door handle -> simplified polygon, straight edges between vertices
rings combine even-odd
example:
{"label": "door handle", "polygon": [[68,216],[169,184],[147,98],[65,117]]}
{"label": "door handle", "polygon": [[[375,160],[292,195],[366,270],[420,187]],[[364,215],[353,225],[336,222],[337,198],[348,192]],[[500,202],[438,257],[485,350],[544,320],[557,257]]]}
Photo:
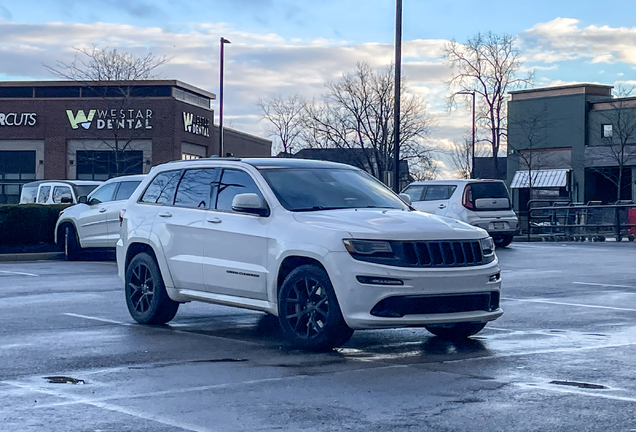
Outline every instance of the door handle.
{"label": "door handle", "polygon": [[168,212],[164,213],[159,214],[160,217],[167,218],[172,217],[172,214]]}
{"label": "door handle", "polygon": [[438,208],[441,209],[447,208],[446,207],[446,205],[442,204],[440,204]]}
{"label": "door handle", "polygon": [[101,213],[107,212],[106,211],[107,209],[106,208],[102,208],[98,211]]}
{"label": "door handle", "polygon": [[222,222],[222,220],[218,218],[211,218],[206,220],[208,221],[206,222],[217,224]]}

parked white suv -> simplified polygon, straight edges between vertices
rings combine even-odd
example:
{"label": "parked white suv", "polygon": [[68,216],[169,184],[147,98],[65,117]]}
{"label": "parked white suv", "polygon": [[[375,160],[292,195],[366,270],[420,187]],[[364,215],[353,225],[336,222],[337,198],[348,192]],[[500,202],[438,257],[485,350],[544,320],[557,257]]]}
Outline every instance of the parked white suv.
{"label": "parked white suv", "polygon": [[500,180],[431,180],[412,183],[402,192],[410,197],[412,206],[421,211],[460,220],[474,226],[485,229],[492,237],[497,247],[506,247],[511,243],[519,227],[517,216],[512,209],[509,194],[504,182]]}
{"label": "parked white suv", "polygon": [[119,213],[126,201],[142,181],[145,175],[131,175],[113,178],[103,183],[89,194],[78,197],[79,204],[67,208],[60,212],[55,229],[55,241],[64,251],[68,260],[75,260],[79,257],[83,249],[92,248],[115,248],[119,235]]}
{"label": "parked white suv", "polygon": [[501,278],[492,240],[485,231],[455,220],[417,212],[381,183],[357,168],[336,163],[293,159],[229,159],[214,158],[170,163],[155,167],[122,209],[121,240],[116,244],[118,273],[124,284],[126,301],[132,317],[141,324],[164,324],[174,317],[180,303],[196,300],[257,310],[278,316],[284,332],[294,345],[308,349],[328,349],[345,343],[356,329],[423,326],[440,337],[463,338],[475,334],[503,313],[499,306]]}

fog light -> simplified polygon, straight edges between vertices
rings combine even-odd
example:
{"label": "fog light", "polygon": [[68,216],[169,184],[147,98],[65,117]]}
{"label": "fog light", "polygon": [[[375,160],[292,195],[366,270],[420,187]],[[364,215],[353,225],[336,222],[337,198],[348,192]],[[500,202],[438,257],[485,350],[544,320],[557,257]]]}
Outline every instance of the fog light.
{"label": "fog light", "polygon": [[378,285],[402,285],[404,284],[402,280],[390,278],[379,277],[357,276],[355,277],[359,282],[363,284]]}
{"label": "fog light", "polygon": [[500,273],[497,273],[497,274],[490,276],[489,281],[490,282],[496,282],[500,280]]}

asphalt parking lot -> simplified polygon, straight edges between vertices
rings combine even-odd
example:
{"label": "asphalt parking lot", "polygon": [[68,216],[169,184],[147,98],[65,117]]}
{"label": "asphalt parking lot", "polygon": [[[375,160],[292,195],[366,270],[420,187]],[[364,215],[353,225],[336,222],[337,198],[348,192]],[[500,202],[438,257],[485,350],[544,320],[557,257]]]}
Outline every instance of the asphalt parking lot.
{"label": "asphalt parking lot", "polygon": [[442,341],[420,328],[357,332],[345,346],[329,353],[308,353],[288,348],[274,321],[260,313],[204,304],[185,304],[169,326],[150,327],[137,325],[129,318],[114,261],[81,261],[0,262],[0,431],[344,431],[636,431],[636,267],[636,243],[601,243],[516,243],[498,252],[503,271],[502,316],[468,341],[456,343]]}

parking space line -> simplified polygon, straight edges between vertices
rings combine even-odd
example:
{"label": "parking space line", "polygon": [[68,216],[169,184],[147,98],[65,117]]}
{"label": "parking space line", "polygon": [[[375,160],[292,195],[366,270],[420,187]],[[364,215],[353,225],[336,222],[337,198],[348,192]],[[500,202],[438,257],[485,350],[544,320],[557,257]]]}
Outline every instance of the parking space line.
{"label": "parking space line", "polygon": [[626,308],[613,307],[609,306],[591,305],[580,304],[554,301],[534,299],[524,299],[506,298],[502,298],[502,300],[509,301],[525,302],[536,303],[551,304],[555,305],[568,306],[579,307],[600,309],[611,310],[623,311],[636,312],[636,309]]}
{"label": "parking space line", "polygon": [[6,271],[0,271],[0,274],[13,275],[18,275],[35,277],[39,277],[39,275],[35,274],[22,272]]}
{"label": "parking space line", "polygon": [[598,286],[609,287],[627,288],[636,289],[636,287],[634,286],[621,285],[611,284],[596,283],[578,282],[572,282],[573,284],[582,285]]}
{"label": "parking space line", "polygon": [[636,398],[632,397],[628,397],[596,392],[588,392],[572,388],[559,388],[555,386],[550,386],[543,384],[536,384],[516,383],[517,386],[522,387],[529,390],[534,389],[539,389],[548,391],[552,392],[572,394],[583,395],[583,396],[607,399],[612,400],[627,402],[636,402]]}
{"label": "parking space line", "polygon": [[[177,428],[193,432],[211,432],[211,429],[205,428],[190,424],[177,422],[167,418],[159,416],[150,415],[127,408],[105,403],[101,401],[82,398],[76,396],[53,391],[50,390],[14,382],[3,382],[3,383],[34,392],[46,394],[67,399],[71,399],[68,402],[59,404],[49,404],[49,406],[59,406],[79,404],[89,405],[98,408],[123,414]],[[36,408],[42,408],[45,406],[39,406]],[[31,407],[28,409],[32,410],[35,408]]]}
{"label": "parking space line", "polygon": [[107,323],[124,326],[138,326],[141,328],[151,329],[163,331],[169,331],[172,333],[184,334],[194,336],[216,339],[229,340],[255,346],[263,346],[263,344],[259,343],[235,338],[204,334],[192,331],[178,330],[169,325],[164,327],[158,326],[149,326],[132,323],[128,323],[102,318],[70,313],[63,313],[63,315]]}

